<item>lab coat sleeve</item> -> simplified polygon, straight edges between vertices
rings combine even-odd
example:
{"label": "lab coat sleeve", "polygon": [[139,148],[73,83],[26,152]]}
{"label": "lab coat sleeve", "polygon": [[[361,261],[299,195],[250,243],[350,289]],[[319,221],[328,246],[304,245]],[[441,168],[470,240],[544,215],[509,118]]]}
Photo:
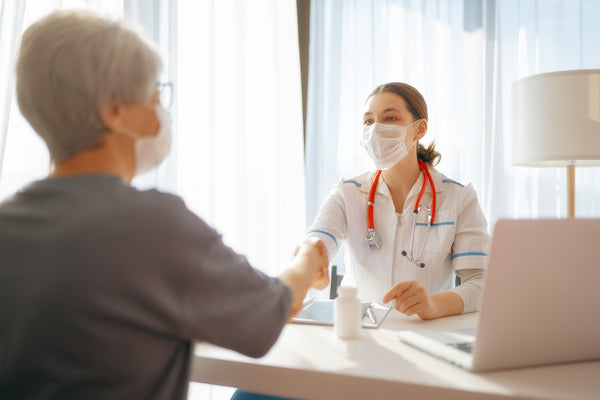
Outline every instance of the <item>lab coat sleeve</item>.
{"label": "lab coat sleeve", "polygon": [[476,192],[470,184],[462,189],[457,202],[456,233],[452,247],[452,264],[455,271],[462,269],[477,269],[486,267],[490,241],[490,237],[487,231],[487,222],[478,202]]}
{"label": "lab coat sleeve", "polygon": [[457,215],[457,230],[453,245],[452,264],[457,275],[461,278],[462,284],[451,290],[460,296],[464,304],[463,313],[471,312],[479,310],[483,295],[483,289],[489,249],[490,237],[487,231],[487,222],[478,202],[476,193],[471,185],[467,185],[462,191],[458,204]]}
{"label": "lab coat sleeve", "polygon": [[333,188],[324,201],[313,223],[309,228],[305,237],[317,237],[324,242],[328,250],[329,261],[331,262],[337,253],[347,235],[347,226],[346,205],[340,183]]}

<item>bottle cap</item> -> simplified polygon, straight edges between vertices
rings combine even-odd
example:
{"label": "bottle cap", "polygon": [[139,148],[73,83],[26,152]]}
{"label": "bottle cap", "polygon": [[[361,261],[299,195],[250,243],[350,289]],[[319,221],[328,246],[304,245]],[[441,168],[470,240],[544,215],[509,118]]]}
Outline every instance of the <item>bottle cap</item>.
{"label": "bottle cap", "polygon": [[358,292],[357,288],[352,286],[339,286],[337,292],[338,292],[338,296],[344,298],[356,297]]}

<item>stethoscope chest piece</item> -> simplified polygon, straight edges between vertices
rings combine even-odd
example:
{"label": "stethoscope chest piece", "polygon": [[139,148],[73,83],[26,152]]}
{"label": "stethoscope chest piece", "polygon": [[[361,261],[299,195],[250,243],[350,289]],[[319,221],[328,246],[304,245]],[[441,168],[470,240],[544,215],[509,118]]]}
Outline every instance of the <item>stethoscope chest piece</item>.
{"label": "stethoscope chest piece", "polygon": [[373,249],[377,249],[381,248],[382,244],[382,240],[379,234],[373,229],[368,229],[365,238],[365,243],[369,248]]}

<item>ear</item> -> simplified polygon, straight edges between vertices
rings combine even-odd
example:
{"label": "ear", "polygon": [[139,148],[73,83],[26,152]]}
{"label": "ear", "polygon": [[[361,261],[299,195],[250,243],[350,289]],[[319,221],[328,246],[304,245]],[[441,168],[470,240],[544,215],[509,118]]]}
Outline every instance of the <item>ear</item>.
{"label": "ear", "polygon": [[102,122],[109,132],[119,132],[121,128],[123,116],[123,105],[119,102],[114,99],[110,99],[100,110],[100,117]]}
{"label": "ear", "polygon": [[428,125],[427,120],[423,119],[420,119],[418,123],[416,125],[416,139],[419,140],[424,137],[427,131],[428,127]]}

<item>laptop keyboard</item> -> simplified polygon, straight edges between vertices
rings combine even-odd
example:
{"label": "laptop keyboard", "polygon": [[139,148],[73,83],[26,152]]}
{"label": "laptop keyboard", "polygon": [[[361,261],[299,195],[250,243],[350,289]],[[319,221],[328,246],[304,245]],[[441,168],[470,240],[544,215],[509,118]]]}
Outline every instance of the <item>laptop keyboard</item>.
{"label": "laptop keyboard", "polygon": [[473,350],[473,342],[464,342],[462,343],[449,343],[448,345],[452,347],[456,348],[465,352],[471,354]]}

